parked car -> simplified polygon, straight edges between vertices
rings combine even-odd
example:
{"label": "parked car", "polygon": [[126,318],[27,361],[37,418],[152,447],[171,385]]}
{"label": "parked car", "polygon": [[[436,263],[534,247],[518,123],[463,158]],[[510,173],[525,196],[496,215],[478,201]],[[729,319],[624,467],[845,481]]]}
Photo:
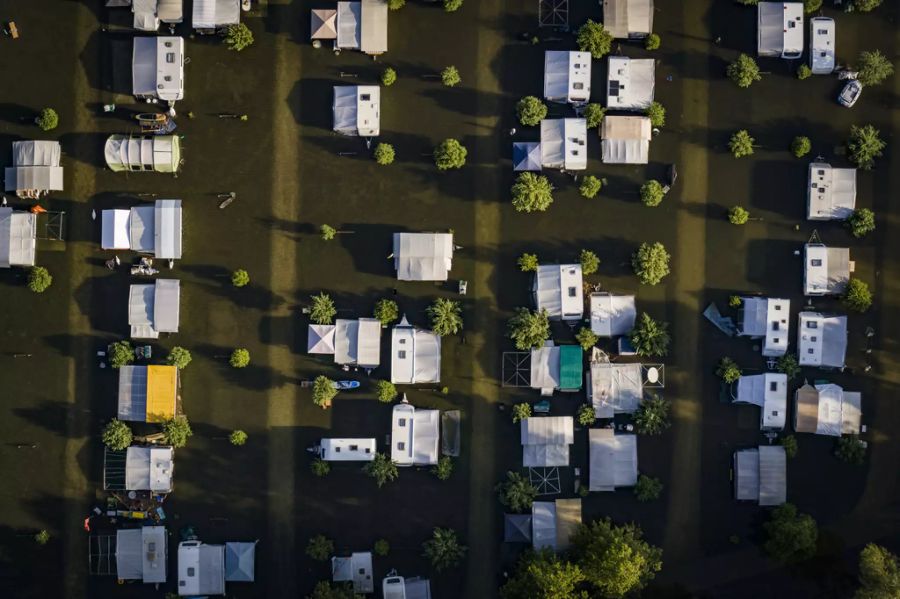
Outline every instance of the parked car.
{"label": "parked car", "polygon": [[844,106],[850,108],[857,102],[861,93],[863,86],[858,80],[850,80],[844,87],[838,97],[839,103]]}

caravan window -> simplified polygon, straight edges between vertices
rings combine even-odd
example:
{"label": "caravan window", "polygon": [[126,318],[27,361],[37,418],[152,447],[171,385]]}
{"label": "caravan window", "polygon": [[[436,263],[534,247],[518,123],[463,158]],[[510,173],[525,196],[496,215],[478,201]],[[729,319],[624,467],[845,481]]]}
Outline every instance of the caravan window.
{"label": "caravan window", "polygon": [[167,52],[166,55],[166,62],[171,64],[175,62],[175,53],[173,52]]}
{"label": "caravan window", "polygon": [[405,427],[407,422],[406,418],[399,418],[398,421],[398,426],[403,427]]}
{"label": "caravan window", "polygon": [[397,445],[397,449],[401,451],[405,450],[405,443],[403,442],[398,442]]}
{"label": "caravan window", "polygon": [[369,94],[361,94],[360,99],[363,101],[370,101],[371,97],[371,95]]}
{"label": "caravan window", "polygon": [[770,391],[777,391],[777,382],[773,382],[770,382]]}
{"label": "caravan window", "polygon": [[573,298],[576,297],[576,287],[569,287],[568,290],[568,296]]}
{"label": "caravan window", "polygon": [[406,358],[407,353],[405,350],[402,350],[398,351],[398,359],[402,359],[401,360]]}
{"label": "caravan window", "polygon": [[581,82],[577,82],[573,83],[573,89],[579,90],[583,90],[584,88],[584,84]]}
{"label": "caravan window", "polygon": [[349,447],[350,451],[357,452],[359,449],[358,445],[350,445]]}
{"label": "caravan window", "polygon": [[816,267],[821,267],[822,265],[822,260],[820,259],[812,259],[811,262],[811,266]]}
{"label": "caravan window", "polygon": [[807,328],[812,329],[817,329],[818,327],[818,322],[814,321],[809,321],[805,324],[807,324]]}
{"label": "caravan window", "polygon": [[187,570],[187,576],[190,577],[194,577],[195,575],[195,568],[193,567],[188,567]]}
{"label": "caravan window", "polygon": [[341,447],[339,446],[337,446],[334,448],[336,453],[340,453],[341,449]]}

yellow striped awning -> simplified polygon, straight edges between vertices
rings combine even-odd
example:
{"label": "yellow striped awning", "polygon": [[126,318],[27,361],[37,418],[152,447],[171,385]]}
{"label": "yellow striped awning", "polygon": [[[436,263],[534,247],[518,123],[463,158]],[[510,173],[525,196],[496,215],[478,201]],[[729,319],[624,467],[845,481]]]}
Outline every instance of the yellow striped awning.
{"label": "yellow striped awning", "polygon": [[146,422],[163,422],[171,419],[175,416],[177,388],[177,378],[178,374],[176,366],[160,365],[148,366],[147,382]]}

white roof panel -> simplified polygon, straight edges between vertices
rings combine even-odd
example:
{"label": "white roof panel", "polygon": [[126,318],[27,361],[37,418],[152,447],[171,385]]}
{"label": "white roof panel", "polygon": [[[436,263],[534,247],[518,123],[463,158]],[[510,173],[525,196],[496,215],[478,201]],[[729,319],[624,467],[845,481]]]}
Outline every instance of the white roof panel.
{"label": "white roof panel", "polygon": [[570,170],[583,170],[587,168],[587,127],[585,119],[577,118],[570,118],[566,119],[545,119],[541,121],[541,160],[543,168],[550,168]]}
{"label": "white roof panel", "polygon": [[154,208],[154,255],[160,259],[180,259],[182,255],[182,205],[180,199],[165,199],[156,201]]}
{"label": "white roof panel", "polygon": [[357,1],[352,2],[340,1],[337,4],[337,15],[336,19],[337,27],[337,48],[360,49],[361,39],[361,4]]}
{"label": "white roof panel", "polygon": [[419,329],[410,325],[404,316],[400,323],[393,328],[391,342],[391,382],[397,384],[435,383],[440,381],[441,359],[441,338],[433,332]]}
{"label": "white roof panel", "polygon": [[395,233],[393,237],[393,258],[398,280],[425,281],[446,281],[452,266],[454,247],[452,233]]}
{"label": "white roof panel", "polygon": [[604,26],[614,38],[622,39],[647,37],[652,31],[654,5],[652,0],[603,0],[603,22]]}
{"label": "white roof panel", "polygon": [[193,0],[192,25],[194,29],[216,29],[239,23],[240,21],[240,0]]}
{"label": "white roof panel", "polygon": [[649,157],[649,145],[652,134],[650,119],[645,116],[621,116],[614,115],[605,117],[601,123],[601,152],[603,162],[618,164],[647,164]]}
{"label": "white roof panel", "polygon": [[374,56],[388,51],[388,8],[386,0],[362,0],[360,8],[361,16],[360,41],[360,51]]}
{"label": "white roof panel", "polygon": [[847,343],[847,316],[828,316],[814,312],[800,312],[798,316],[799,320],[798,333],[798,344],[799,362],[801,366],[816,366],[826,368],[843,368],[845,364],[845,358]]}
{"label": "white roof panel", "polygon": [[768,372],[757,375],[744,375],[739,378],[737,386],[737,397],[734,402],[757,405],[761,408],[760,429],[775,429],[780,430],[784,428],[787,410],[787,376],[780,373]]}
{"label": "white roof panel", "polygon": [[151,491],[155,493],[169,493],[172,489],[173,459],[173,449],[169,447],[142,447],[132,446],[126,450],[126,490],[143,491]]}
{"label": "white roof panel", "polygon": [[33,266],[35,262],[37,219],[37,215],[29,212],[18,212],[6,207],[0,207],[0,268],[5,268],[13,266]]}
{"label": "white roof panel", "polygon": [[128,228],[130,210],[103,210],[101,214],[102,229],[101,240],[101,248],[105,250],[128,250],[131,246],[129,238],[129,226]]}
{"label": "white roof panel", "polygon": [[221,545],[207,545],[194,540],[180,543],[178,551],[178,592],[180,596],[217,595],[225,595],[225,547]]}
{"label": "white roof panel", "polygon": [[776,506],[786,502],[786,455],[783,445],[771,445],[769,446],[759,446],[759,506]]}
{"label": "white roof panel", "polygon": [[560,350],[559,346],[545,346],[531,350],[530,381],[531,389],[552,390],[559,388],[560,382]]}
{"label": "white roof panel", "polygon": [[377,451],[376,440],[373,438],[323,438],[320,442],[320,455],[323,460],[328,461],[373,461]]}
{"label": "white roof panel", "polygon": [[744,501],[759,501],[760,484],[759,453],[758,448],[738,450],[734,455],[734,490],[736,499]]}
{"label": "white roof panel", "polygon": [[619,110],[642,111],[647,109],[654,99],[655,85],[655,61],[651,59],[633,59],[621,56],[609,56],[608,61],[607,108],[611,110]]}
{"label": "white roof panel", "polygon": [[566,320],[580,320],[583,316],[584,307],[582,270],[580,264],[566,264],[562,265],[539,265],[536,273],[533,287],[535,302],[538,309],[546,309],[550,318]]}
{"label": "white roof panel", "polygon": [[829,164],[813,162],[809,166],[808,174],[807,205],[807,220],[847,220],[855,209],[856,201],[856,169],[850,168],[833,168]]}
{"label": "white roof panel", "polygon": [[588,52],[550,51],[545,51],[544,84],[544,97],[549,101],[564,103],[584,103],[590,101],[591,81],[591,56]]}
{"label": "white roof panel", "polygon": [[591,293],[590,298],[590,316],[591,330],[600,337],[614,337],[627,334],[633,329],[636,318],[635,296],[631,295],[614,295],[607,293]]}
{"label": "white roof panel", "polygon": [[121,529],[116,531],[116,575],[118,580],[139,580],[147,584],[165,583],[167,578],[167,534],[164,526],[145,526],[137,529]]}
{"label": "white roof panel", "polygon": [[590,372],[591,382],[590,387],[592,404],[597,418],[613,418],[614,414],[621,413],[632,413],[636,411],[643,397],[643,382],[640,364],[632,363],[615,363],[592,361],[590,365]]}
{"label": "white roof panel", "polygon": [[539,550],[545,548],[549,548],[555,551],[557,546],[557,533],[556,506],[555,502],[546,502],[536,501],[532,503],[532,542],[534,550]]}
{"label": "white roof panel", "polygon": [[612,429],[593,429],[589,430],[589,452],[590,462],[589,491],[613,491],[617,488],[634,486],[637,482],[638,473],[637,454],[637,436],[629,434],[616,435]]}
{"label": "white roof panel", "polygon": [[763,56],[768,56],[788,58],[798,58],[803,53],[804,26],[803,21],[803,4],[798,2],[759,2],[757,6],[758,12],[758,55]]}
{"label": "white roof panel", "polygon": [[180,299],[180,281],[175,279],[157,279],[155,285],[155,291],[153,321],[153,327],[157,332],[175,333],[179,331]]}
{"label": "white roof panel", "polygon": [[836,63],[835,56],[835,22],[832,18],[818,16],[810,19],[810,65],[813,74],[829,74],[833,72]]}

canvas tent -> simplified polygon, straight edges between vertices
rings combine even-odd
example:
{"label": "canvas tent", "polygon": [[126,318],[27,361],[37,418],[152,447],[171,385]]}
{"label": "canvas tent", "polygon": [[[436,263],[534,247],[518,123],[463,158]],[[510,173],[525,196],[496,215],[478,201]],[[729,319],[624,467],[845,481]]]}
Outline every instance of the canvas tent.
{"label": "canvas tent", "polygon": [[513,167],[514,171],[531,171],[533,172],[542,170],[541,157],[541,147],[539,142],[513,142]]}
{"label": "canvas tent", "polygon": [[829,383],[813,385],[806,384],[795,393],[794,430],[799,433],[811,433],[838,437],[844,434],[859,434],[861,430],[861,393],[844,391],[842,387]]}
{"label": "canvas tent", "polygon": [[632,434],[624,434],[616,435],[613,429],[609,428],[597,429],[593,428],[589,430],[589,456],[590,460],[589,491],[614,491],[620,487],[630,487],[636,484],[638,475],[637,454],[637,437]]}
{"label": "canvas tent", "polygon": [[733,401],[735,403],[756,405],[761,408],[760,425],[760,430],[780,430],[784,428],[787,410],[787,375],[774,372],[767,372],[762,374],[741,376],[737,382],[737,394]]}
{"label": "canvas tent", "polygon": [[533,292],[536,308],[547,310],[549,318],[556,320],[575,321],[582,319],[584,310],[582,269],[580,264],[566,264],[562,265],[539,265],[534,279]]}
{"label": "canvas tent", "polygon": [[392,413],[391,444],[391,460],[399,466],[426,465],[437,465],[439,454],[439,437],[440,415],[439,410],[429,410],[417,409],[407,403],[401,403],[394,406]]}
{"label": "canvas tent", "polygon": [[5,191],[14,192],[20,197],[33,199],[49,191],[63,191],[63,169],[60,165],[61,149],[60,142],[27,140],[12,142],[13,167],[5,167]]}
{"label": "canvas tent", "polygon": [[177,414],[178,380],[179,375],[177,367],[168,365],[127,365],[119,368],[118,401],[117,416],[119,420],[128,421],[161,423],[171,419]]}
{"label": "canvas tent", "polygon": [[740,450],[734,453],[733,473],[735,496],[736,500],[757,502],[762,506],[774,506],[782,504],[786,501],[786,454],[783,446],[776,445]]}
{"label": "canvas tent", "polygon": [[307,353],[312,354],[335,354],[335,325],[308,324],[308,336]]}
{"label": "canvas tent", "polygon": [[649,159],[649,148],[651,136],[651,123],[649,117],[643,116],[617,116],[613,115],[605,117],[601,123],[601,151],[603,163],[620,164],[647,164]]}
{"label": "canvas tent", "polygon": [[151,171],[166,173],[176,173],[180,166],[180,138],[175,135],[126,135],[114,134],[107,139],[104,150],[105,161],[110,169],[115,172],[128,171],[134,172]]}
{"label": "canvas tent", "polygon": [[183,596],[225,595],[225,547],[221,545],[208,545],[196,540],[180,542],[178,550],[178,595]]}
{"label": "canvas tent", "polygon": [[117,578],[121,581],[137,580],[149,584],[165,583],[167,578],[167,534],[164,526],[145,526],[137,529],[121,529],[116,531],[116,549],[115,553]]}
{"label": "canvas tent", "polygon": [[756,338],[764,338],[761,355],[769,357],[777,357],[785,354],[788,346],[790,301],[786,299],[755,297],[742,297],[742,306],[740,335]]}
{"label": "canvas tent", "polygon": [[571,345],[554,346],[549,340],[544,347],[531,350],[530,383],[531,388],[540,390],[544,394],[552,394],[553,390],[558,389],[562,391],[575,391],[580,390],[582,383],[582,351],[580,347]]}
{"label": "canvas tent", "polygon": [[161,37],[134,37],[133,44],[132,79],[134,96],[139,99],[157,99],[173,104],[184,97],[184,38],[169,36]]}
{"label": "canvas tent", "polygon": [[392,255],[398,280],[413,281],[446,281],[451,268],[454,250],[453,233],[393,233],[393,251]]}
{"label": "canvas tent", "polygon": [[639,39],[647,37],[652,32],[654,7],[653,0],[603,0],[603,25],[615,39]]}
{"label": "canvas tent", "polygon": [[354,593],[365,594],[374,593],[372,558],[372,552],[353,552],[350,557],[332,557],[332,582],[351,582]]}
{"label": "canvas tent", "polygon": [[544,98],[549,101],[561,103],[584,104],[590,100],[591,82],[591,55],[587,52],[565,51],[545,51],[544,82]]}
{"label": "canvas tent", "polygon": [[440,382],[441,363],[441,337],[433,332],[411,326],[404,315],[400,323],[393,328],[391,340],[391,383],[400,384],[435,383]]}
{"label": "canvas tent", "polygon": [[591,359],[590,365],[589,398],[592,403],[596,418],[605,419],[613,418],[616,413],[632,413],[636,411],[643,397],[643,378],[641,365],[634,363],[612,363],[608,360],[598,359],[598,349]]}
{"label": "canvas tent", "polygon": [[634,327],[636,315],[635,295],[613,295],[609,293],[591,293],[590,298],[590,329],[600,337],[615,337],[628,334]]}
{"label": "canvas tent", "polygon": [[655,61],[651,59],[633,59],[622,56],[611,56],[608,58],[607,109],[614,110],[643,111],[647,109],[654,99],[655,83]]}
{"label": "canvas tent", "polygon": [[804,25],[803,21],[804,5],[799,2],[759,2],[757,6],[758,14],[758,55],[766,57],[798,58],[803,54]]}
{"label": "canvas tent", "polygon": [[133,0],[132,6],[133,18],[133,27],[138,30],[145,31],[156,31],[159,26],[159,20],[157,16],[157,0]]}
{"label": "canvas tent", "polygon": [[513,543],[531,543],[532,537],[532,516],[529,514],[504,514],[504,542]]}
{"label": "canvas tent", "polygon": [[799,320],[798,333],[798,350],[799,362],[801,366],[814,366],[822,368],[835,368],[842,369],[845,364],[845,358],[847,346],[847,316],[826,315],[814,312],[800,312],[798,316]]}
{"label": "canvas tent", "polygon": [[856,201],[856,169],[850,168],[835,168],[826,163],[814,162],[809,165],[808,176],[807,201],[807,220],[845,220],[849,218],[855,209]]}
{"label": "canvas tent", "polygon": [[520,423],[521,443],[523,447],[523,466],[528,467],[542,467],[569,466],[569,445],[574,444],[574,419],[569,416],[558,416],[556,417],[533,417],[522,419]]}
{"label": "canvas tent", "polygon": [[355,320],[339,319],[335,320],[334,343],[334,361],[338,364],[354,365],[364,368],[376,368],[380,363],[380,347],[381,323],[375,318],[360,318]]}
{"label": "canvas tent", "polygon": [[333,9],[311,9],[311,26],[310,31],[312,40],[336,40],[337,36],[337,27],[336,23],[337,15],[337,10]]}
{"label": "canvas tent", "polygon": [[558,499],[552,502],[533,502],[531,519],[532,523],[532,533],[531,538],[533,549],[538,550],[548,548],[554,551],[566,551],[571,545],[571,539],[578,527],[582,522],[582,512],[581,499]]}
{"label": "canvas tent", "polygon": [[179,329],[180,297],[180,281],[175,279],[157,279],[154,284],[134,284],[130,286],[128,305],[130,336],[134,339],[157,339],[161,333],[177,333]]}
{"label": "canvas tent", "polygon": [[159,259],[180,259],[182,255],[182,209],[181,200],[171,199],[167,200],[157,200],[153,206],[138,206],[127,210],[121,209],[103,210],[101,216],[102,225],[101,246],[103,250],[128,250],[150,254]]}
{"label": "canvas tent", "polygon": [[579,498],[572,498],[568,499],[555,499],[556,515],[556,551],[565,551],[569,549],[571,545],[571,540],[578,528],[582,523],[582,500]]}
{"label": "canvas tent", "polygon": [[196,31],[209,32],[240,23],[240,0],[193,0],[192,26]]}
{"label": "canvas tent", "polygon": [[342,86],[334,86],[333,105],[333,130],[344,135],[370,137],[378,136],[380,131],[380,88],[376,86]]}
{"label": "canvas tent", "polygon": [[336,40],[336,48],[358,50],[371,55],[378,55],[387,51],[387,36],[388,8],[386,0],[363,0],[353,2],[339,1],[337,5],[336,26],[337,31]]}
{"label": "canvas tent", "polygon": [[0,268],[8,268],[14,266],[33,266],[35,262],[37,227],[37,215],[30,212],[15,211],[7,207],[0,207]]}
{"label": "canvas tent", "polygon": [[587,166],[587,129],[586,120],[581,118],[568,118],[564,119],[545,119],[541,121],[541,161],[542,167],[571,171],[576,170],[585,170]]}
{"label": "canvas tent", "polygon": [[174,464],[172,447],[162,447],[158,446],[146,447],[133,446],[126,449],[125,482],[125,491],[147,491],[155,493],[171,493]]}
{"label": "canvas tent", "polygon": [[841,295],[845,290],[854,266],[850,258],[849,248],[831,248],[819,243],[809,243],[804,246],[804,294],[808,296]]}
{"label": "canvas tent", "polygon": [[225,578],[226,582],[253,582],[255,579],[255,554],[256,542],[226,542],[225,547]]}

